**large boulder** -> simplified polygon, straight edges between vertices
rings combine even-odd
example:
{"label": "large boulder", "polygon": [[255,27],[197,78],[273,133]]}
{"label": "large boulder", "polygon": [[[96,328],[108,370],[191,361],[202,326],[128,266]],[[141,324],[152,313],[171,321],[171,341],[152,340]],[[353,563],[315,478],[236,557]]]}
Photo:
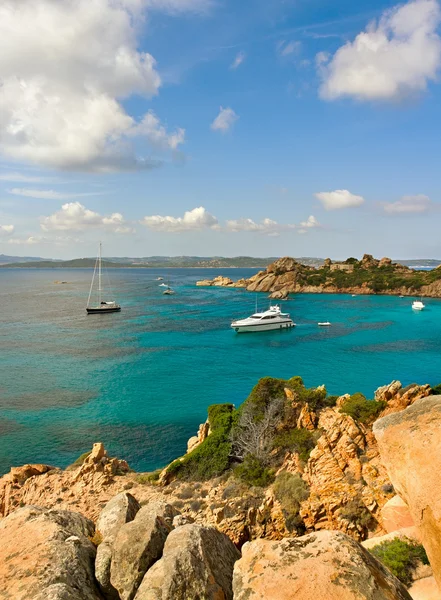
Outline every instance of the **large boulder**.
{"label": "large boulder", "polygon": [[173,507],[165,503],[159,502],[152,502],[140,509],[134,520],[123,525],[117,533],[112,546],[111,571],[110,581],[112,585],[118,592],[121,600],[132,600],[146,572],[162,555],[165,542],[172,529],[173,518],[178,514]]}
{"label": "large boulder", "polygon": [[386,416],[374,423],[373,430],[378,443],[381,456],[394,486],[409,508],[415,524],[418,528],[436,579],[441,589],[441,481],[439,475],[441,471],[441,396],[431,396],[420,399],[403,411]]}
{"label": "large boulder", "polygon": [[119,600],[119,594],[112,585],[110,580],[112,553],[112,546],[117,533],[123,524],[133,521],[140,508],[140,506],[136,499],[130,494],[126,492],[122,492],[111,499],[106,505],[98,517],[96,524],[97,533],[102,537],[101,542],[98,546],[95,563],[95,576],[104,595],[109,599]]}
{"label": "large boulder", "polygon": [[232,600],[232,577],[234,564],[240,557],[240,553],[228,537],[212,527],[205,527],[194,524],[189,524],[180,527],[170,533],[165,544],[163,557],[151,567],[146,574],[136,595],[135,600],[208,600]]}
{"label": "large boulder", "polygon": [[66,511],[51,510],[35,507],[25,507],[12,513],[0,521],[0,597],[15,600],[98,600],[102,598],[95,584],[94,571],[95,547],[88,538],[94,534],[94,523],[77,513]]}
{"label": "large boulder", "polygon": [[322,531],[297,538],[288,538],[278,542],[261,539],[245,544],[242,550],[242,558],[235,563],[233,581],[234,600],[317,600],[321,598],[328,600],[412,600],[402,584],[368,552],[355,541],[341,532]]}
{"label": "large boulder", "polygon": [[383,527],[387,533],[390,533],[400,529],[413,527],[414,523],[413,519],[407,506],[400,496],[395,495],[381,508],[381,519]]}

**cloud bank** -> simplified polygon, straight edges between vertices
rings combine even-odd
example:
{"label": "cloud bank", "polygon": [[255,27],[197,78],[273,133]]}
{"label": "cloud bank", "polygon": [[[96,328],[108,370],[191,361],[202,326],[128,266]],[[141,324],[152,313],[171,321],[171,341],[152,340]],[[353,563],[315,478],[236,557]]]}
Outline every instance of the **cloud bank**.
{"label": "cloud bank", "polygon": [[361,196],[353,194],[347,190],[343,189],[344,190],[337,190],[329,192],[320,192],[315,194],[316,198],[320,201],[326,210],[336,210],[353,207],[358,207],[364,203],[364,198]]}
{"label": "cloud bank", "polygon": [[160,161],[136,156],[132,141],[136,138],[163,149],[175,150],[184,140],[184,129],[169,133],[151,111],[138,122],[126,112],[121,101],[135,94],[149,98],[156,95],[162,83],[153,55],[137,50],[137,40],[147,7],[168,10],[189,10],[206,6],[207,2],[186,0],[74,0],[3,0],[0,6],[0,145],[3,156],[54,168],[105,171],[154,168]]}
{"label": "cloud bank", "polygon": [[424,91],[430,81],[434,81],[441,65],[441,40],[437,32],[441,19],[441,11],[437,0],[414,0],[404,5],[400,5],[384,13],[378,23],[371,23],[367,29],[359,34],[353,42],[348,42],[337,51],[327,64],[325,53],[319,53],[316,58],[320,74],[323,80],[320,90],[321,97],[327,100],[334,100],[341,97],[351,97],[361,100],[399,100],[407,96]]}

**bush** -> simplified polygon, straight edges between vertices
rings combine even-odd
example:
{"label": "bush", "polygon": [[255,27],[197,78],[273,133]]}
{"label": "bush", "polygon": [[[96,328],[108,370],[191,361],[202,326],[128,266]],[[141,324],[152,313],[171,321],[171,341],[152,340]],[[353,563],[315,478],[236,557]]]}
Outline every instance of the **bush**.
{"label": "bush", "polygon": [[316,444],[316,436],[310,431],[304,428],[292,429],[283,431],[276,436],[274,440],[274,448],[284,448],[298,453],[301,460],[306,462],[309,458],[311,452]]}
{"label": "bush", "polygon": [[437,395],[441,395],[441,383],[431,388],[432,394]]}
{"label": "bush", "polygon": [[272,483],[274,479],[272,471],[268,468],[258,459],[249,453],[245,458],[243,462],[234,469],[235,476],[249,485],[259,487],[265,487]]}
{"label": "bush", "polygon": [[309,497],[309,488],[298,473],[294,474],[286,472],[282,472],[277,477],[274,484],[274,492],[277,499],[281,504],[285,518],[285,522],[287,527],[290,531],[303,529],[303,522],[299,514],[300,503]]}
{"label": "bush", "polygon": [[404,585],[409,586],[412,581],[412,572],[418,565],[421,561],[424,565],[430,564],[423,546],[407,538],[396,538],[389,541],[385,541],[370,550],[372,554],[398,578]]}
{"label": "bush", "polygon": [[367,529],[372,522],[372,516],[362,501],[360,497],[354,497],[351,501],[347,503],[345,507],[340,510],[339,516],[344,519],[351,523],[356,524],[359,528],[363,529]]}
{"label": "bush", "polygon": [[276,399],[285,399],[285,394],[284,390],[286,386],[286,381],[269,377],[264,377],[255,385],[251,393],[239,410],[242,411],[246,406],[249,410],[251,409],[256,418],[262,418],[268,406]]}
{"label": "bush", "polygon": [[387,405],[386,401],[377,401],[367,400],[365,396],[360,393],[356,393],[349,398],[341,407],[340,412],[347,414],[356,420],[364,424],[370,423],[378,417],[378,416]]}
{"label": "bush", "polygon": [[91,453],[91,451],[89,451],[82,454],[70,465],[64,470],[69,471],[74,470],[76,469],[82,465],[86,459]]}
{"label": "bush", "polygon": [[138,484],[142,484],[142,485],[150,483],[151,484],[158,482],[161,473],[160,469],[153,472],[137,474],[135,478],[135,480]]}
{"label": "bush", "polygon": [[169,474],[174,475],[178,478],[200,481],[203,481],[222,474],[230,466],[231,448],[231,443],[229,439],[229,435],[236,412],[232,404],[223,404],[209,406],[208,413],[211,432],[204,442],[198,446],[181,460],[177,460],[170,464],[167,470]]}

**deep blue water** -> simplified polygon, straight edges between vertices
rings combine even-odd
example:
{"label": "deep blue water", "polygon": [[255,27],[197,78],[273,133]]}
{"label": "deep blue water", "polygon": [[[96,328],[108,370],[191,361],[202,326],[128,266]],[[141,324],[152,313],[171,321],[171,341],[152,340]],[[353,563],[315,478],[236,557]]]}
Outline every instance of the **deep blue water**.
{"label": "deep blue water", "polygon": [[[250,275],[256,270],[148,269],[114,270],[109,274],[123,312],[104,316],[85,315],[85,307],[91,276],[91,270],[0,270],[0,473],[8,471],[9,466],[38,461],[65,467],[96,441],[103,441],[111,454],[124,458],[137,470],[149,470],[160,467],[185,451],[188,437],[194,435],[210,404],[224,402],[241,403],[260,376],[289,377],[300,374],[309,387],[324,383],[332,394],[361,391],[371,397],[376,388],[398,378],[405,384],[415,382],[435,384],[441,382],[441,301],[428,299],[426,311],[413,313],[410,298],[336,295],[300,295],[282,304],[298,324],[294,330],[236,335],[229,327],[230,319],[246,316],[254,311],[255,295],[242,290],[215,288],[195,288],[195,280],[220,274],[237,278]],[[155,279],[159,275],[169,276],[177,295],[166,297]],[[331,320],[332,328],[317,328],[317,321]],[[260,308],[266,308],[268,301],[264,294],[259,295]],[[54,280],[68,280],[67,285],[55,285]]]}

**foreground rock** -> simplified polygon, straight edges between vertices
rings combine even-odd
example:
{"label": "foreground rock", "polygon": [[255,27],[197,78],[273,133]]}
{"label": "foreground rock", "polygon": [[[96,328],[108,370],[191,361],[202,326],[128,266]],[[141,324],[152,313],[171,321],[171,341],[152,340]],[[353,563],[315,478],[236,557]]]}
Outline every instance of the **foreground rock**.
{"label": "foreground rock", "polygon": [[163,503],[152,503],[140,509],[134,520],[122,526],[117,533],[112,546],[111,569],[111,575],[110,580],[112,585],[118,592],[121,600],[132,600],[145,574],[152,565],[161,557],[166,539],[173,527],[172,522],[177,513],[170,505]]}
{"label": "foreground rock", "polygon": [[323,531],[298,538],[291,538],[278,542],[259,540],[246,544],[243,548],[243,557],[235,564],[233,580],[234,600],[317,600],[322,598],[328,600],[411,600],[411,597],[401,583],[371,555],[356,542],[344,534],[336,532]]}
{"label": "foreground rock", "polygon": [[388,470],[392,483],[409,508],[415,524],[419,531],[438,584],[441,590],[441,481],[439,475],[441,471],[441,396],[433,396],[419,400],[403,411],[389,415],[375,422],[373,430],[378,443],[382,459]]}
{"label": "foreground rock", "polygon": [[88,538],[94,534],[94,524],[79,514],[65,511],[50,510],[34,507],[24,507],[0,521],[0,597],[15,600],[98,600],[102,598],[95,584],[93,567],[95,556],[95,547]]}
{"label": "foreground rock", "polygon": [[190,599],[217,600],[232,600],[232,577],[234,564],[240,557],[240,553],[227,536],[212,528],[203,527],[199,525],[189,524],[178,528],[170,533],[165,544],[163,557],[151,567],[145,576],[134,600],[186,600]]}
{"label": "foreground rock", "polygon": [[122,492],[110,500],[101,513],[96,523],[96,527],[97,535],[101,537],[101,542],[98,546],[95,564],[95,576],[99,584],[101,590],[107,599],[112,599],[119,600],[119,595],[112,585],[110,580],[112,551],[112,546],[119,529],[125,524],[132,521],[135,517],[141,506],[130,493]]}

